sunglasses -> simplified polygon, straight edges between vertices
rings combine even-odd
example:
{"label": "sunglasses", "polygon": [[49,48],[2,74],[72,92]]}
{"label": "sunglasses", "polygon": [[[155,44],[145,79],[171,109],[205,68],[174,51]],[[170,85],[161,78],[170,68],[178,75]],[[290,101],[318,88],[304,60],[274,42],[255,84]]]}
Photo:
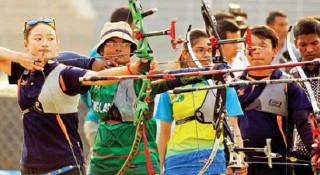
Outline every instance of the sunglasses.
{"label": "sunglasses", "polygon": [[25,22],[25,32],[28,26],[33,26],[39,23],[44,23],[49,24],[54,27],[55,27],[55,20],[52,18],[44,18],[40,19],[32,19]]}
{"label": "sunglasses", "polygon": [[129,48],[131,45],[131,43],[124,42],[122,43],[111,42],[107,42],[106,41],[105,46],[113,49],[121,47],[122,48]]}

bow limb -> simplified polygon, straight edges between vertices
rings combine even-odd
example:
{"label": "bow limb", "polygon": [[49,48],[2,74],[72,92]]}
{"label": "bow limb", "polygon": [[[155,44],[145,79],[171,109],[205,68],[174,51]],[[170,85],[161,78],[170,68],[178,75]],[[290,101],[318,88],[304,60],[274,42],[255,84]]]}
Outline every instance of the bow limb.
{"label": "bow limb", "polygon": [[[198,173],[198,175],[200,175],[204,174],[207,169],[208,169],[215,157],[218,150],[218,149],[220,142],[220,138],[223,133],[222,131],[223,129],[223,122],[226,112],[227,111],[223,111],[219,117],[219,118],[215,126],[218,126],[214,129],[216,129],[215,140],[214,139],[212,150],[205,164],[202,168]],[[225,110],[224,108],[223,110]]]}
{"label": "bow limb", "polygon": [[[213,48],[212,57],[216,59],[215,61],[218,62],[223,62],[224,56],[224,52],[221,44],[217,45],[216,44],[219,40],[221,40],[219,36],[216,28],[217,24],[216,18],[215,18],[211,9],[210,10],[209,2],[206,0],[202,0],[202,4],[203,4],[201,8],[202,15],[205,23],[206,31],[207,33],[210,37],[211,44]],[[218,49],[220,53],[220,58],[216,56],[216,49]],[[214,42],[215,44],[213,44]]]}
{"label": "bow limb", "polygon": [[[314,140],[320,136],[320,134],[318,124],[319,119],[316,117],[318,116],[320,111],[318,107],[317,102],[315,98],[314,92],[312,89],[310,82],[305,82],[303,83],[306,89],[306,91],[309,97],[313,111],[315,116],[312,117],[312,123],[311,121],[312,126],[313,138]],[[290,40],[290,35],[292,27],[291,25],[287,33],[286,44],[288,52],[290,57],[294,63],[298,62],[298,60],[295,55],[292,49],[292,46]],[[305,73],[301,67],[296,67],[301,78],[306,79],[307,79],[307,77]]]}
{"label": "bow limb", "polygon": [[[148,109],[148,103],[150,99],[151,88],[151,84],[150,79],[142,79],[142,86],[139,93],[138,98],[135,105],[136,109],[134,116],[134,125],[136,125],[136,132],[133,144],[127,158],[122,166],[116,175],[121,175],[125,173],[130,166],[138,151],[142,136],[146,133],[142,131],[145,126],[146,122],[146,117]],[[141,74],[148,74],[150,67],[150,62],[155,59],[152,54],[152,50],[150,49],[147,37],[144,38],[145,32],[142,19],[146,16],[153,14],[156,10],[150,10],[143,13],[142,6],[138,0],[128,0],[129,4],[129,8],[133,18],[133,22],[135,26],[136,32],[135,37],[138,41],[136,54],[138,58],[148,60],[148,63],[141,63],[138,72]],[[147,161],[148,170],[149,174],[154,174],[152,164]]]}
{"label": "bow limb", "polygon": [[[312,106],[314,114],[316,115],[316,117],[319,115],[320,111],[315,98],[314,91],[312,89],[310,82],[304,82],[304,84]],[[292,49],[292,45],[290,41],[290,35],[292,27],[293,26],[290,26],[288,32],[287,31],[286,45],[289,55],[292,60],[293,63],[297,63],[298,61],[298,60],[295,55]],[[296,67],[301,78],[307,78],[306,74],[305,73],[301,67]],[[318,121],[318,118],[317,119]]]}
{"label": "bow limb", "polygon": [[[320,115],[320,111],[317,100],[316,100],[314,92],[311,86],[310,82],[304,82],[305,89],[308,95],[311,105],[313,109],[313,114],[309,114],[311,115],[309,117],[311,126],[313,143],[312,146],[313,151],[314,155],[312,158],[312,167],[319,171],[320,169],[320,164],[317,160],[320,154],[320,145],[319,141],[320,135],[320,129],[319,124],[318,124],[320,120],[319,115]],[[291,25],[287,33],[286,42],[287,49],[290,57],[294,63],[299,61],[298,60],[293,51],[292,46],[290,40],[290,35],[292,27]],[[301,78],[302,78],[306,79],[307,77],[305,73],[301,67],[296,67],[297,70]]]}
{"label": "bow limb", "polygon": [[143,23],[143,18],[156,12],[157,10],[152,9],[145,12],[143,12],[141,3],[137,0],[129,0],[129,5],[130,11],[132,15],[133,21],[135,28],[135,38],[138,40],[137,45],[137,49],[136,53],[137,57],[141,59],[142,58],[148,60],[148,63],[142,63],[142,67],[141,65],[138,72],[141,74],[144,74],[149,71],[150,67],[150,63],[153,59],[154,61],[154,56],[150,53],[154,52],[150,49],[148,39],[145,35],[146,34]]}
{"label": "bow limb", "polygon": [[[223,90],[219,90],[217,91],[216,106],[214,106],[215,110],[215,111],[219,109],[218,113],[219,115],[215,122],[214,117],[213,120],[214,128],[216,131],[215,137],[213,145],[212,150],[208,159],[205,164],[199,172],[198,175],[202,175],[209,167],[214,159],[216,155],[220,141],[220,136],[223,135],[223,129],[224,125],[223,123],[225,119],[226,115],[225,102],[226,98],[226,91],[224,88]],[[219,40],[220,40],[220,38],[217,32],[216,27],[217,23],[214,16],[211,11],[207,0],[202,0],[202,4],[203,4],[201,8],[202,15],[205,23],[207,35],[210,36],[210,41],[213,36]],[[201,62],[195,61],[197,59],[193,53],[192,55],[193,51],[191,46],[190,35],[188,31],[188,49],[193,59],[196,63],[196,65],[200,68],[202,67]],[[212,58],[216,58],[216,46],[212,45],[212,50],[213,50],[212,54]],[[218,44],[218,48],[220,53],[221,59],[224,56],[222,46]],[[210,86],[214,86],[214,82],[210,79],[209,78],[208,82]],[[224,80],[220,80],[220,83],[225,83]],[[222,102],[220,104],[220,100],[221,98]],[[223,62],[223,59],[219,60]]]}
{"label": "bow limb", "polygon": [[[208,168],[211,164],[215,157],[218,150],[218,149],[220,142],[220,137],[218,136],[218,132],[216,132],[214,139],[212,150],[209,156],[209,157],[205,163],[205,164],[202,168],[198,173],[198,175],[202,175]],[[190,26],[187,33],[187,43],[188,51],[190,54],[192,59],[195,63],[198,68],[202,68],[203,67],[201,63],[195,55],[192,48],[190,37]],[[211,80],[207,80],[209,84],[213,86],[214,84],[212,80],[210,79]],[[220,123],[218,127],[219,128],[222,130],[222,123]]]}
{"label": "bow limb", "polygon": [[[142,84],[142,87],[140,91],[138,99],[139,99],[136,103],[136,110],[134,116],[134,123],[136,126],[136,132],[133,144],[131,149],[125,162],[118,172],[117,175],[121,175],[125,173],[125,172],[130,166],[135,156],[137,155],[142,136],[146,133],[142,130],[146,123],[145,116],[147,114],[149,98],[151,91],[150,85],[150,81],[145,79],[142,81],[146,81],[146,82]],[[149,174],[155,173],[151,173],[149,171]]]}

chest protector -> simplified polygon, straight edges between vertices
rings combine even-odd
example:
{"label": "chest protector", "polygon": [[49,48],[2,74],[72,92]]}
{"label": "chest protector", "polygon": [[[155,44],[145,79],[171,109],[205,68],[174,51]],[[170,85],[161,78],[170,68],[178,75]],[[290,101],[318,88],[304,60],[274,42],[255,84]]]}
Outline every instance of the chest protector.
{"label": "chest protector", "polygon": [[46,78],[40,93],[39,92],[38,101],[35,102],[34,106],[37,108],[42,110],[42,112],[47,113],[55,113],[59,112],[60,114],[75,113],[78,111],[78,105],[80,98],[80,94],[74,96],[70,96],[64,93],[61,88],[59,82],[59,80],[60,72],[67,66],[60,64],[54,68],[49,74]]}
{"label": "chest protector", "polygon": [[[276,115],[287,116],[288,116],[288,100],[286,90],[287,84],[283,83],[279,84],[270,84],[266,85],[264,89],[257,99],[255,99],[252,103],[247,106],[244,110],[254,110],[271,113]],[[289,77],[285,75],[281,75],[280,79],[285,79],[289,78]]]}
{"label": "chest protector", "polygon": [[125,122],[130,122],[134,121],[135,105],[136,99],[137,101],[137,96],[135,92],[134,84],[134,80],[123,80],[125,81],[120,81],[117,88],[113,103],[109,111],[108,110],[107,118],[104,119],[108,119],[115,120]]}
{"label": "chest protector", "polygon": [[[202,123],[206,123],[211,124],[215,115],[219,115],[215,113],[215,105],[216,101],[217,89],[212,89],[214,90],[204,90],[185,93],[177,94],[170,94],[170,96],[172,104],[173,112],[173,116],[175,120],[177,125],[185,123],[194,120],[200,121],[198,122]],[[207,84],[199,83],[194,86],[198,87],[206,85]],[[186,85],[188,86],[183,86],[189,88],[193,85]]]}

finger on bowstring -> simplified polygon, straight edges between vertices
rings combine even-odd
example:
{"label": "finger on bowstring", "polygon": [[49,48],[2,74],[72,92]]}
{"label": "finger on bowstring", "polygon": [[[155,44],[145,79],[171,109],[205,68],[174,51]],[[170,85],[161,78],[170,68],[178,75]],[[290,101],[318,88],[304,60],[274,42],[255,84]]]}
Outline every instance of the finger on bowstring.
{"label": "finger on bowstring", "polygon": [[33,65],[34,67],[34,61],[32,60],[27,60],[22,62],[19,64],[25,68],[25,69],[30,71],[34,70]]}
{"label": "finger on bowstring", "polygon": [[35,59],[34,64],[35,66],[44,67],[45,66],[45,62],[42,62],[39,60],[36,61]]}
{"label": "finger on bowstring", "polygon": [[43,58],[35,58],[34,60],[34,64],[37,63],[45,64],[45,62]]}
{"label": "finger on bowstring", "polygon": [[44,58],[42,56],[41,58],[35,57],[35,61],[36,59],[39,63],[40,62],[44,64],[45,62]]}
{"label": "finger on bowstring", "polygon": [[117,67],[118,65],[118,63],[114,61],[110,60],[106,60],[105,66],[106,68]]}
{"label": "finger on bowstring", "polygon": [[39,66],[44,65],[44,61],[43,63],[39,58],[38,60],[37,58],[33,60],[33,65]]}
{"label": "finger on bowstring", "polygon": [[33,68],[31,69],[42,71],[45,69],[43,68],[45,64],[44,64],[40,62],[34,62],[34,63],[31,67]]}
{"label": "finger on bowstring", "polygon": [[44,58],[32,55],[32,54],[27,55],[35,61],[33,62],[45,62]]}
{"label": "finger on bowstring", "polygon": [[104,64],[105,66],[104,67],[108,69],[113,67],[113,64],[109,61],[108,61]]}
{"label": "finger on bowstring", "polygon": [[110,60],[113,65],[113,67],[118,67],[119,65],[116,61]]}
{"label": "finger on bowstring", "polygon": [[34,60],[27,59],[29,60],[24,60],[24,61],[19,63],[22,65],[28,65],[30,67],[32,67],[30,66],[35,64]]}

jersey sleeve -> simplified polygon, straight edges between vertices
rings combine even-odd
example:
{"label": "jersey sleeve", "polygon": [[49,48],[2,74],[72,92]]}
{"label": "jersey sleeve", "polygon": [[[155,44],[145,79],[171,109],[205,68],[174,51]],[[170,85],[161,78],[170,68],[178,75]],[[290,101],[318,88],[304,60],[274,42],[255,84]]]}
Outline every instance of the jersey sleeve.
{"label": "jersey sleeve", "polygon": [[60,52],[58,55],[58,57],[54,58],[61,63],[66,65],[68,66],[72,66],[81,68],[90,70],[92,69],[92,65],[95,60],[96,59],[86,57],[86,56],[73,52],[67,51],[63,51],[65,52]]}
{"label": "jersey sleeve", "polygon": [[23,73],[25,69],[26,68],[22,67],[19,63],[16,63],[12,62],[11,65],[11,75],[9,76],[8,77],[9,84],[17,84],[18,82],[18,81]]}
{"label": "jersey sleeve", "polygon": [[82,86],[79,80],[79,78],[84,76],[86,74],[87,70],[82,69],[74,67],[67,67],[61,71],[60,76],[63,79],[60,79],[60,85],[66,94],[71,95],[83,94],[89,90],[90,88],[90,86]]}
{"label": "jersey sleeve", "polygon": [[296,111],[304,109],[310,109],[311,107],[310,101],[309,100],[306,94],[303,89],[299,84],[295,83],[290,83],[292,84],[288,84],[288,105],[289,111]]}
{"label": "jersey sleeve", "polygon": [[170,101],[169,93],[167,92],[163,92],[165,93],[160,94],[159,100],[157,106],[157,108],[155,114],[155,118],[160,120],[163,121],[171,123],[173,121],[172,110],[171,99]]}
{"label": "jersey sleeve", "polygon": [[229,117],[230,116],[242,116],[243,114],[243,113],[238,97],[234,88],[227,88],[226,91],[226,109]]}

